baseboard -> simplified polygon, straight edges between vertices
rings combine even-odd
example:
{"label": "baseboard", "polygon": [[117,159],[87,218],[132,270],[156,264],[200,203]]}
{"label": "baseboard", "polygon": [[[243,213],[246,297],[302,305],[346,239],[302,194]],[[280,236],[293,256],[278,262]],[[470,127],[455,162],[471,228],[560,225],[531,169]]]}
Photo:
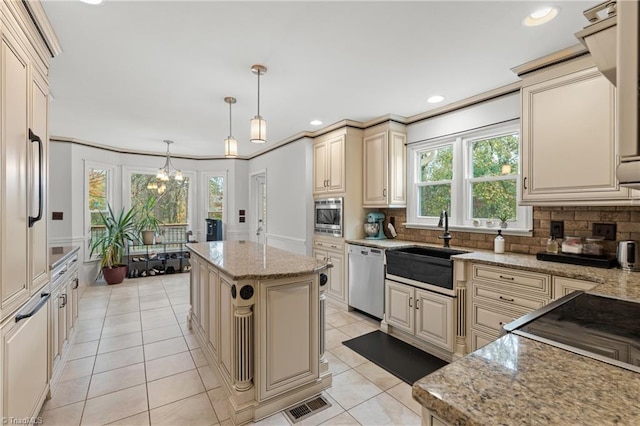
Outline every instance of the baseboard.
{"label": "baseboard", "polygon": [[405,342],[406,343],[448,362],[454,362],[454,354],[441,348],[418,339],[411,335],[392,326],[387,325],[388,329],[387,334]]}

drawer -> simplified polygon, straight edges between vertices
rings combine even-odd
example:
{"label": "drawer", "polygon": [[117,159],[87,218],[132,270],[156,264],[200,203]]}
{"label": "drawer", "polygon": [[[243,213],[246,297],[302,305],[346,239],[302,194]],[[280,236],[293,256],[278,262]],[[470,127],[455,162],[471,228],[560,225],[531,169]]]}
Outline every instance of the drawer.
{"label": "drawer", "polygon": [[582,290],[587,291],[591,289],[597,285],[597,283],[593,282],[586,281],[554,276],[553,279],[553,299],[557,299],[570,293],[577,290]]}
{"label": "drawer", "polygon": [[472,304],[472,327],[474,328],[478,327],[482,329],[486,330],[490,333],[501,333],[503,325],[507,324],[520,317],[530,312],[530,310],[522,309],[505,309],[487,304],[479,304],[474,301]]}
{"label": "drawer", "polygon": [[473,280],[479,280],[522,289],[531,292],[545,295],[546,297],[550,297],[551,293],[550,275],[518,270],[514,269],[473,264]]}
{"label": "drawer", "polygon": [[483,300],[499,304],[508,307],[514,306],[528,310],[534,310],[539,308],[548,303],[549,298],[518,294],[517,292],[511,292],[502,290],[502,287],[497,287],[474,282],[472,284],[472,297],[476,300]]}
{"label": "drawer", "polygon": [[471,351],[474,351],[498,339],[500,334],[494,333],[489,333],[482,331],[471,329],[470,338],[471,336]]}
{"label": "drawer", "polygon": [[332,242],[320,240],[314,240],[313,245],[314,247],[318,248],[322,248],[326,250],[331,250],[344,251],[344,243],[340,242]]}

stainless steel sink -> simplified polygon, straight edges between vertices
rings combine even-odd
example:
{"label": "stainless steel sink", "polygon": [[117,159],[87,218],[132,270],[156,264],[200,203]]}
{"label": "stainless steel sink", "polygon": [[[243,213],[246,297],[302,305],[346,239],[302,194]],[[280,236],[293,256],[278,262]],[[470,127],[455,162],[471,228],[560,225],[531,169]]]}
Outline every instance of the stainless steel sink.
{"label": "stainless steel sink", "polygon": [[453,262],[450,258],[454,255],[467,253],[468,252],[446,248],[428,247],[408,247],[404,248],[386,250],[387,272],[388,278],[399,277],[451,290],[453,289],[453,270],[452,266]]}

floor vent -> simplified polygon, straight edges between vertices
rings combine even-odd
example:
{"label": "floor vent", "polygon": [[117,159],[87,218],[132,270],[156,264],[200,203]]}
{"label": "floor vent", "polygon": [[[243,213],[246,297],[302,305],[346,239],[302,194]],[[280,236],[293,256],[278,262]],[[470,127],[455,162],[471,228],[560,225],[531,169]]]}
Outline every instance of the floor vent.
{"label": "floor vent", "polygon": [[296,423],[318,412],[331,406],[331,405],[323,396],[319,396],[313,398],[287,410],[285,412],[288,418],[294,423]]}

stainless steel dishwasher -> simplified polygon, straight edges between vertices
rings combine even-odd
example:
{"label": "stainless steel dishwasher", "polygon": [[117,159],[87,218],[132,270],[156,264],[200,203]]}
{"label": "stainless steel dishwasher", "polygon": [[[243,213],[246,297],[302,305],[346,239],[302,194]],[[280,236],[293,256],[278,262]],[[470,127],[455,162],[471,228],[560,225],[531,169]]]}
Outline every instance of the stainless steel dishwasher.
{"label": "stainless steel dishwasher", "polygon": [[348,244],[348,276],[349,298],[349,305],[354,308],[380,319],[383,317],[384,309],[384,250],[357,245]]}

